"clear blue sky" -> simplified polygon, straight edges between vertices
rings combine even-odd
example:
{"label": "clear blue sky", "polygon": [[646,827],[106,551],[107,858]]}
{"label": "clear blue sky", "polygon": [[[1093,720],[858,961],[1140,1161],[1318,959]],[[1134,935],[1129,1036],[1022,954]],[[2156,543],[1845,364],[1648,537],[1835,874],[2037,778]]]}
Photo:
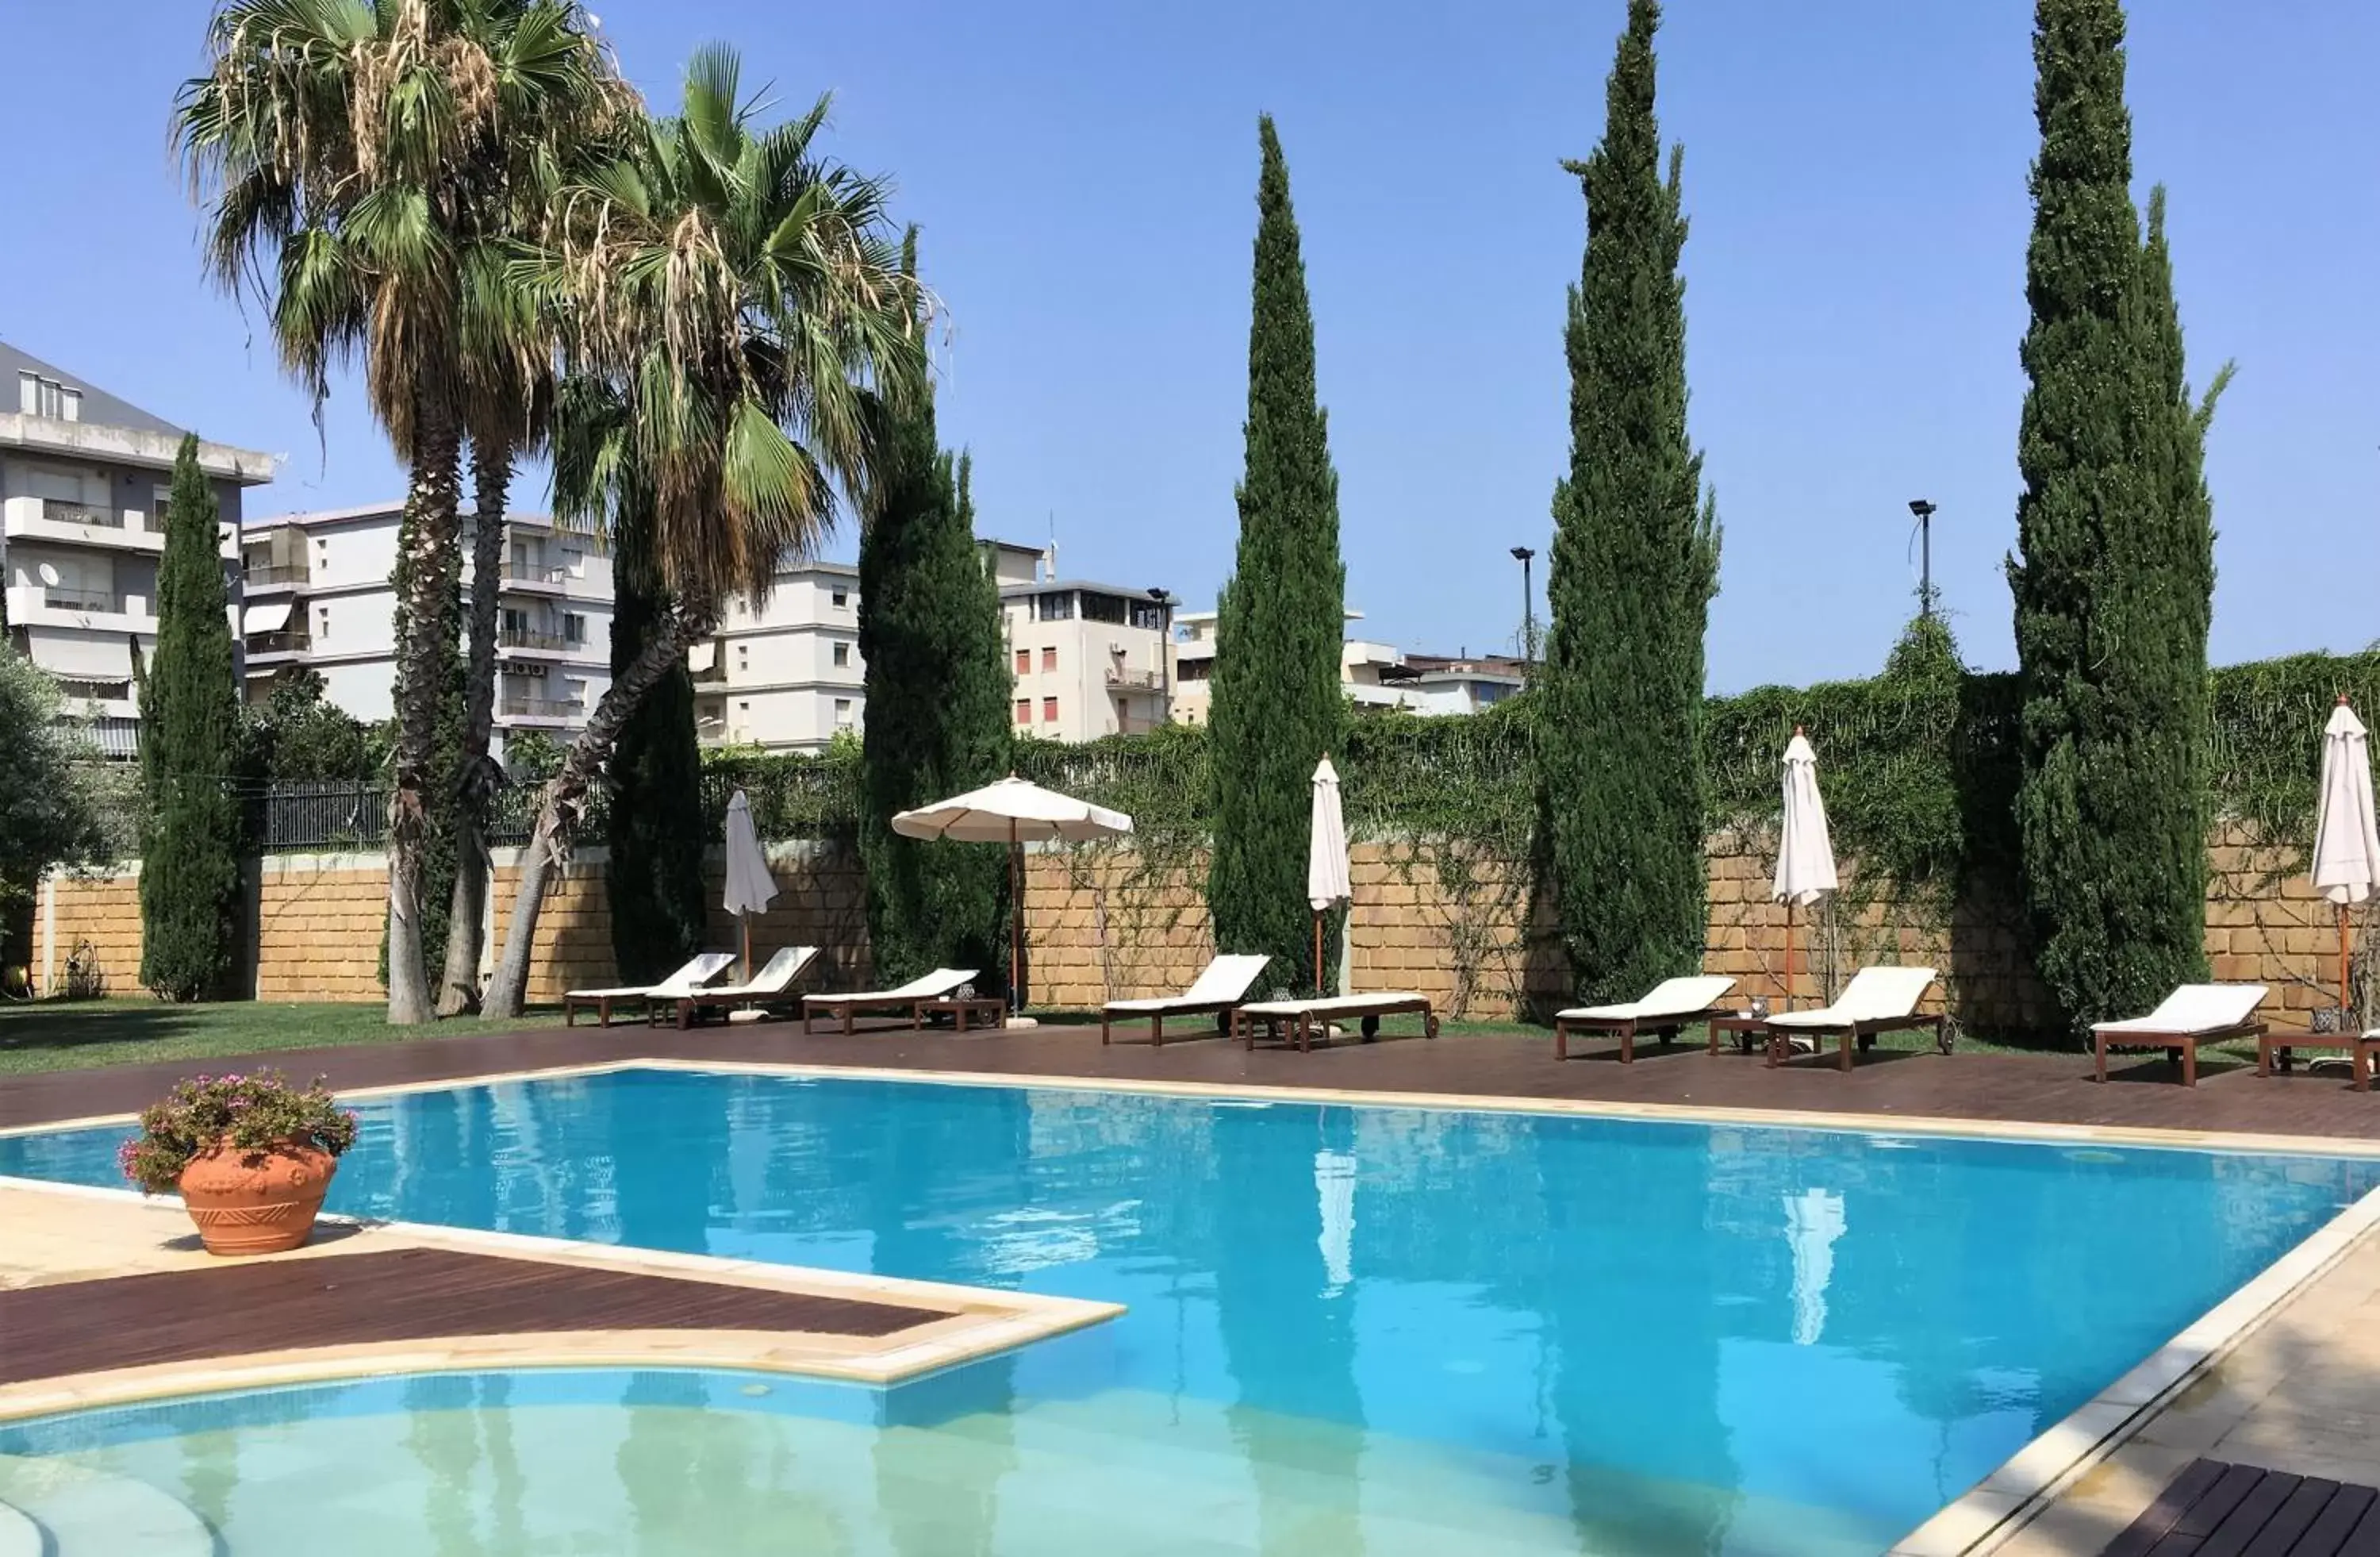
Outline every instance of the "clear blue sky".
{"label": "clear blue sky", "polygon": [[[1055,522],[1066,571],[1211,600],[1232,558],[1258,109],[1279,117],[1305,237],[1353,603],[1376,635],[1420,650],[1504,647],[1517,636],[1516,544],[1546,545],[1549,489],[1567,458],[1561,297],[1579,262],[1584,212],[1558,160],[1594,144],[1621,2],[1212,0],[1196,6],[596,0],[607,35],[657,106],[698,42],[728,39],[792,106],[824,87],[836,91],[835,150],[899,181],[899,213],[922,224],[929,277],[952,310],[942,429],[975,450],[983,528],[1036,541]],[[1869,673],[1912,606],[1906,500],[1937,501],[1936,575],[1972,661],[2012,659],[2002,557],[2011,545],[2031,123],[2030,6],[2016,0],[1915,5],[1904,0],[1697,0],[1675,6],[1660,44],[1663,130],[1685,142],[1692,415],[1727,529],[1709,653],[1715,688]],[[2380,162],[2380,6],[2146,0],[2133,6],[2131,91],[2140,185],[2166,181],[2193,377],[2239,359],[2209,449],[2219,528],[2216,660],[2365,644],[2380,633],[2358,580],[2380,572],[2380,213],[2371,172]],[[200,59],[203,6],[189,0],[0,4],[0,99],[16,104],[0,184],[13,241],[0,247],[0,335],[216,439],[292,455],[285,479],[251,499],[260,514],[381,499],[400,491],[398,473],[347,386],[326,413],[327,453],[249,321],[198,280],[191,212],[167,154],[167,103]]]}

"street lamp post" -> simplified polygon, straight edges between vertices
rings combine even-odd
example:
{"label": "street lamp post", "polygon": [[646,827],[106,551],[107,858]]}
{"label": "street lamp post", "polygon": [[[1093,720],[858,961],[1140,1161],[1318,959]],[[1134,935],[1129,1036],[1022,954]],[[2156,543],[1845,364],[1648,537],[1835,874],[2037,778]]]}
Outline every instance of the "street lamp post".
{"label": "street lamp post", "polygon": [[1534,595],[1532,580],[1532,561],[1536,553],[1533,549],[1524,546],[1513,546],[1510,554],[1521,563],[1524,579],[1524,612],[1522,643],[1524,671],[1535,663],[1536,656],[1534,623]]}
{"label": "street lamp post", "polygon": [[1921,618],[1929,618],[1933,615],[1934,595],[1930,574],[1930,521],[1937,507],[1934,503],[1921,498],[1908,503],[1909,511],[1917,518],[1921,541]]}

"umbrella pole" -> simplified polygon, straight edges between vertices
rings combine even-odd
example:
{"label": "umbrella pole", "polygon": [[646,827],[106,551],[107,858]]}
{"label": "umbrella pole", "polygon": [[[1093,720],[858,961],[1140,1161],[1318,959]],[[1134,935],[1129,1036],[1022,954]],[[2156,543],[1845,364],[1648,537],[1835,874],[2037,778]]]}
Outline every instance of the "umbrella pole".
{"label": "umbrella pole", "polygon": [[1323,972],[1323,910],[1313,910],[1313,936],[1315,978],[1318,995],[1324,995],[1328,993]]}
{"label": "umbrella pole", "polygon": [[1008,848],[1013,907],[1011,986],[1009,994],[1012,1009],[1016,1009],[1022,1003],[1022,960],[1024,927],[1022,882],[1015,821],[1012,818],[1009,823],[1009,842]]}
{"label": "umbrella pole", "polygon": [[739,912],[738,917],[742,941],[743,972],[744,982],[749,983],[752,977],[751,941],[748,915]]}
{"label": "umbrella pole", "polygon": [[2340,904],[2337,907],[2339,952],[2339,998],[2341,1013],[2341,1032],[2350,1031],[2348,1015],[2352,1005],[2350,991],[2350,931],[2348,905]]}
{"label": "umbrella pole", "polygon": [[1790,896],[1786,902],[1787,913],[1784,956],[1783,996],[1784,1008],[1790,1012],[1792,1008],[1792,992],[1794,905]]}

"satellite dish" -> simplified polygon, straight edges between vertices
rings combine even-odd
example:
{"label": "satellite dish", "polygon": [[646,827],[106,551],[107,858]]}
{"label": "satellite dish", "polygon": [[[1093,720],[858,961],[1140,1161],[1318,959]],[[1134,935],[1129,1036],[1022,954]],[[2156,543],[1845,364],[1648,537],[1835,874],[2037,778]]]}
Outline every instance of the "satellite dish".
{"label": "satellite dish", "polygon": [[39,564],[38,573],[42,582],[46,586],[55,588],[61,581],[60,575],[54,565],[47,563]]}

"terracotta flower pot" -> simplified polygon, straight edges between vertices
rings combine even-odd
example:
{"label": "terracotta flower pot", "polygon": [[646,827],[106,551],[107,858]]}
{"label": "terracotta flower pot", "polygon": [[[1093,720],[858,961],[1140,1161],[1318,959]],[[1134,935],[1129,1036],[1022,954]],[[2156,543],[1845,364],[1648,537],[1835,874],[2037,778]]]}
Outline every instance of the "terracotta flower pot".
{"label": "terracotta flower pot", "polygon": [[245,1150],[224,1144],[189,1161],[177,1182],[187,1208],[208,1251],[217,1255],[270,1254],[298,1247],[309,1238],[336,1167],[336,1159],[309,1144],[284,1142],[267,1148]]}

